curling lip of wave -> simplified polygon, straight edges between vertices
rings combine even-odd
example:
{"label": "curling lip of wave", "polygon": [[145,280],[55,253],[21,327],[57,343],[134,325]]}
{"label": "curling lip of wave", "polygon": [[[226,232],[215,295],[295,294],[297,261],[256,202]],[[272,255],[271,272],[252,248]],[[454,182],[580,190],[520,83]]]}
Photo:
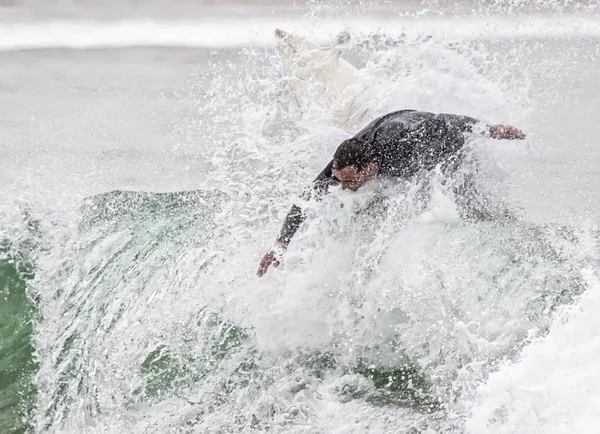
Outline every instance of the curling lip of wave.
{"label": "curling lip of wave", "polygon": [[473,38],[550,37],[600,37],[600,21],[592,17],[575,16],[561,17],[524,17],[474,19],[470,18],[446,18],[412,19],[404,18],[386,19],[350,18],[342,20],[322,19],[317,24],[302,18],[291,19],[261,18],[161,21],[148,19],[131,19],[120,21],[87,21],[73,20],[3,23],[0,27],[0,51],[51,48],[72,48],[77,49],[146,46],[172,46],[218,48],[253,45],[258,46],[270,46],[274,44],[273,32],[278,26],[295,33],[304,33],[308,25],[312,30],[311,38],[326,40],[348,28],[366,32],[384,32],[393,36],[408,32],[417,32],[461,38]]}

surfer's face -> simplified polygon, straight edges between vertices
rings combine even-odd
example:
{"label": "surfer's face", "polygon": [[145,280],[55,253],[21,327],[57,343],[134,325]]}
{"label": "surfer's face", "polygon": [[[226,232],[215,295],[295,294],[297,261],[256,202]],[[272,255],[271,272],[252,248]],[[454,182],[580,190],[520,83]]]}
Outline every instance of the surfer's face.
{"label": "surfer's face", "polygon": [[355,166],[348,166],[338,170],[334,169],[333,172],[334,177],[340,181],[342,190],[349,189],[353,191],[357,191],[361,187],[367,182],[376,177],[380,167],[376,164],[370,164],[362,170],[358,171]]}

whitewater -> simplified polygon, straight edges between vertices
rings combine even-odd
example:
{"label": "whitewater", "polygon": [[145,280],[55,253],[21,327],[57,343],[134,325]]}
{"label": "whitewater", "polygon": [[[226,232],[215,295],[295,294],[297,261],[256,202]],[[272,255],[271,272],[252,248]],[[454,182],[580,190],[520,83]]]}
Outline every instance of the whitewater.
{"label": "whitewater", "polygon": [[[388,5],[384,11],[312,3],[302,9],[243,6],[191,8],[159,5],[149,15],[97,5],[91,14],[67,5],[45,14],[19,5],[0,8],[0,363],[0,433],[207,433],[230,432],[325,433],[594,433],[598,424],[600,340],[599,210],[600,12],[592,1],[582,8],[507,9],[500,3],[465,9]],[[277,27],[321,44],[356,67],[362,83],[370,89],[372,116],[403,108],[462,114],[522,128],[528,138],[520,143],[469,137],[471,169],[493,207],[510,210],[518,218],[468,223],[460,218],[446,180],[439,172],[429,175],[429,200],[423,200],[420,184],[376,182],[355,194],[334,189],[325,201],[305,204],[309,216],[292,243],[283,264],[260,279],[255,276],[258,263],[275,238],[287,210],[354,128],[332,120],[330,107],[298,103],[274,35]]]}

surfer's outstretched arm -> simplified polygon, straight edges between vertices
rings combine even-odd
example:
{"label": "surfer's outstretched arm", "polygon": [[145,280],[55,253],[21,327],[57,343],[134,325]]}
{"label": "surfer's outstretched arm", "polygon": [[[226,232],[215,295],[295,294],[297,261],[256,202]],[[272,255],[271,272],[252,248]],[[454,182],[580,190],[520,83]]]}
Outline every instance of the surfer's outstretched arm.
{"label": "surfer's outstretched arm", "polygon": [[521,139],[525,139],[525,134],[517,128],[507,125],[500,124],[494,125],[489,125],[472,117],[460,115],[446,114],[439,114],[438,116],[457,129],[462,132],[477,133],[496,139],[509,139],[507,140]]}
{"label": "surfer's outstretched arm", "polygon": [[[285,219],[278,237],[273,248],[264,256],[260,263],[257,274],[260,277],[265,274],[271,265],[278,266],[280,262],[278,257],[284,253],[292,238],[306,218],[305,214],[301,208],[293,204]],[[333,159],[315,179],[311,185],[305,189],[302,195],[303,199],[307,200],[314,196],[318,200],[322,198],[328,190],[329,186],[336,184],[337,182],[333,176],[332,167],[333,169]]]}

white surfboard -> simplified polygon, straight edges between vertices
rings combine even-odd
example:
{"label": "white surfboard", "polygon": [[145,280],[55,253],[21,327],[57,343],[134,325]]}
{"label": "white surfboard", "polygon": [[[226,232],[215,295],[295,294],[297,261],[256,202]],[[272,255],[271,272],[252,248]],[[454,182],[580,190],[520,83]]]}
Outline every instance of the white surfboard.
{"label": "white surfboard", "polygon": [[339,127],[355,132],[369,122],[372,114],[372,91],[361,78],[357,69],[331,50],[314,43],[302,37],[277,29],[276,32],[277,48],[283,60],[286,75],[295,98],[300,107],[305,111],[316,105],[326,109],[331,115],[332,122]]}

